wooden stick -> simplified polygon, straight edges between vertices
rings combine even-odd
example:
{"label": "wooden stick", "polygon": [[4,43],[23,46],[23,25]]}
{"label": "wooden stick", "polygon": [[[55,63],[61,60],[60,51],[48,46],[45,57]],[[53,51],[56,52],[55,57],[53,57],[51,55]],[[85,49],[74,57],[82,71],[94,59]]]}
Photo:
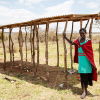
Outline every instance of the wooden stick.
{"label": "wooden stick", "polygon": [[21,72],[22,74],[23,64],[23,56],[22,49],[23,43],[22,39],[23,41],[22,37],[21,26],[19,28],[19,43],[20,49],[21,61]]}
{"label": "wooden stick", "polygon": [[80,20],[80,30],[82,27],[82,20]]}
{"label": "wooden stick", "polygon": [[26,35],[25,37],[25,41],[26,51],[26,63],[27,61],[27,31],[25,26]]}
{"label": "wooden stick", "polygon": [[89,22],[89,20],[88,20],[86,25],[85,28],[86,29]]}
{"label": "wooden stick", "polygon": [[[68,77],[67,66],[67,52],[66,45],[64,37],[63,36],[63,40],[64,52],[64,60],[65,72],[65,84],[64,82],[66,89],[68,86],[68,82],[67,79],[68,81],[67,75]],[[63,34],[67,34],[65,32],[66,30],[68,21],[66,19],[65,27],[63,33]]]}
{"label": "wooden stick", "polygon": [[37,43],[37,64],[36,71],[35,74],[37,71],[37,69],[39,65],[39,39],[38,34],[39,26],[38,24],[38,29],[36,26],[36,31]]}
{"label": "wooden stick", "polygon": [[45,37],[46,35],[45,39],[46,49],[46,61],[47,73],[47,79],[49,82],[49,73],[48,60],[48,36],[49,26],[49,22],[47,22],[46,27],[46,32]]}
{"label": "wooden stick", "polygon": [[4,53],[4,71],[6,68],[6,52],[4,40],[4,36],[3,32],[4,34],[4,29],[2,27],[2,35],[1,33],[2,37],[2,41]]}
{"label": "wooden stick", "polygon": [[[70,50],[71,62],[71,69],[73,69],[73,65],[72,54],[72,45],[70,43]],[[73,23],[75,22],[72,22],[72,29],[71,33],[70,40],[72,40],[73,28]]]}
{"label": "wooden stick", "polygon": [[34,25],[33,34],[33,41],[32,39],[33,47],[33,67],[35,67],[35,35],[36,31],[35,33],[36,29],[36,25]]}
{"label": "wooden stick", "polygon": [[[12,40],[11,35],[12,29],[10,27],[9,31],[10,29],[9,38],[9,45],[10,57],[11,69],[11,71],[13,71],[14,63],[14,57],[13,46],[14,44]],[[12,48],[11,46],[12,44]]]}
{"label": "wooden stick", "polygon": [[13,71],[14,63],[14,55],[13,46],[14,44],[11,37],[12,47],[12,67],[11,71]]}
{"label": "wooden stick", "polygon": [[11,43],[11,33],[12,29],[10,27],[9,32],[9,47],[10,57],[10,61],[11,71],[12,69],[12,56]]}
{"label": "wooden stick", "polygon": [[58,37],[58,33],[57,35],[58,31],[58,21],[57,23],[56,32],[56,36],[57,48],[57,67],[59,67],[59,50]]}
{"label": "wooden stick", "polygon": [[33,56],[32,51],[33,50],[32,43],[32,24],[31,26],[31,31],[30,36],[30,40],[31,52],[31,62],[33,62],[33,59],[32,54]]}
{"label": "wooden stick", "polygon": [[100,64],[100,40],[99,42],[99,66]]}
{"label": "wooden stick", "polygon": [[93,17],[91,20],[89,32],[89,37],[91,40],[92,36],[91,35],[92,29]]}

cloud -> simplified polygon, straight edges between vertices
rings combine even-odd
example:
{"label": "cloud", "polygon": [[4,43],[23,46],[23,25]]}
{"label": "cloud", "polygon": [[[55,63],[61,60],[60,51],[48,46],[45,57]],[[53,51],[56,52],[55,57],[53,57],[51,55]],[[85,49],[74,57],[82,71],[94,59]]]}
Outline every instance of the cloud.
{"label": "cloud", "polygon": [[87,7],[91,9],[98,8],[99,8],[99,4],[95,2],[88,2],[86,5]]}
{"label": "cloud", "polygon": [[0,25],[2,25],[16,23],[24,22],[32,20],[37,18],[37,15],[33,12],[29,11],[25,9],[12,9],[8,8],[5,6],[0,6]]}
{"label": "cloud", "polygon": [[24,3],[24,0],[18,0],[19,3]]}
{"label": "cloud", "polygon": [[56,6],[45,8],[46,11],[45,16],[49,16],[62,15],[72,14],[72,13],[71,9],[74,2],[73,0],[68,0],[70,1],[67,1],[63,3]]}
{"label": "cloud", "polygon": [[34,4],[38,3],[42,1],[47,1],[45,0],[18,0],[18,4],[19,3],[27,5],[25,4],[30,5],[32,4],[30,3],[34,3]]}
{"label": "cloud", "polygon": [[0,0],[0,4],[11,4],[9,2],[1,1]]}
{"label": "cloud", "polygon": [[85,3],[84,0],[78,0],[79,5],[80,4],[84,4]]}

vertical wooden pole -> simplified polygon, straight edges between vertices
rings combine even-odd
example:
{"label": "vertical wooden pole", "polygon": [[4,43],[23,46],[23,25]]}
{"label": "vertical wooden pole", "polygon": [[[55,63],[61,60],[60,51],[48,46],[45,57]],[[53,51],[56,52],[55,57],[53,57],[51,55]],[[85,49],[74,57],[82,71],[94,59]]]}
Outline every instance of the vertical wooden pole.
{"label": "vertical wooden pole", "polygon": [[92,39],[92,34],[91,36],[92,30],[92,29],[93,17],[91,20],[89,32],[89,38]]}
{"label": "vertical wooden pole", "polygon": [[[73,69],[73,65],[72,54],[72,45],[70,43],[70,50],[71,62],[71,69]],[[71,33],[70,40],[72,40],[73,28],[73,23],[75,22],[72,22],[72,29]]]}
{"label": "vertical wooden pole", "polygon": [[[63,40],[64,52],[64,60],[65,72],[65,85],[66,89],[68,86],[68,82],[67,79],[68,81],[67,75],[68,77],[67,66],[67,52],[66,45],[64,37],[63,36]],[[63,34],[67,34],[65,32],[66,30],[68,21],[66,19],[65,27],[63,33]]]}
{"label": "vertical wooden pole", "polygon": [[38,24],[38,29],[36,26],[36,31],[37,43],[37,64],[36,71],[37,73],[37,69],[39,65],[39,38],[38,34],[39,26]]}
{"label": "vertical wooden pole", "polygon": [[10,57],[10,61],[11,71],[12,69],[12,56],[11,43],[11,33],[12,29],[10,27],[9,32],[9,47]]}
{"label": "vertical wooden pole", "polygon": [[59,51],[58,38],[58,21],[57,23],[56,32],[56,36],[57,48],[57,67],[59,67]]}
{"label": "vertical wooden pole", "polygon": [[14,55],[13,46],[14,44],[11,37],[12,47],[12,62],[13,60],[12,65],[12,70],[10,71],[13,71],[14,63]]}
{"label": "vertical wooden pole", "polygon": [[82,20],[80,20],[80,30],[82,27]]}
{"label": "vertical wooden pole", "polygon": [[3,32],[4,34],[4,29],[2,27],[2,32],[1,36],[2,34],[1,38],[2,36],[2,41],[4,53],[4,71],[6,67],[6,51],[4,41],[4,36]]}
{"label": "vertical wooden pole", "polygon": [[99,66],[100,64],[100,40],[99,42]]}
{"label": "vertical wooden pole", "polygon": [[31,62],[33,62],[32,51],[32,24],[31,27],[31,31],[30,36],[30,40],[31,52]]}
{"label": "vertical wooden pole", "polygon": [[48,36],[49,26],[49,22],[47,22],[46,27],[46,32],[45,37],[46,35],[45,39],[46,49],[46,61],[47,73],[47,79],[49,82],[49,73],[48,60]]}
{"label": "vertical wooden pole", "polygon": [[11,35],[12,29],[10,27],[9,32],[10,30],[9,37],[9,45],[10,57],[11,69],[11,71],[13,71],[14,63],[14,57],[13,46],[14,44],[12,40]]}
{"label": "vertical wooden pole", "polygon": [[25,37],[25,41],[26,53],[26,63],[27,61],[27,32],[26,27],[25,25],[26,36]]}
{"label": "vertical wooden pole", "polygon": [[36,29],[36,25],[34,23],[33,35],[33,41],[32,39],[33,47],[33,67],[35,67],[35,35],[36,31],[35,33]]}
{"label": "vertical wooden pole", "polygon": [[21,26],[19,28],[19,45],[20,49],[21,61],[21,66],[20,70],[21,68],[21,72],[22,74],[23,64],[23,56],[22,49],[23,43],[22,39],[23,41],[22,37]]}
{"label": "vertical wooden pole", "polygon": [[85,28],[86,29],[89,22],[89,20],[88,20],[86,25]]}

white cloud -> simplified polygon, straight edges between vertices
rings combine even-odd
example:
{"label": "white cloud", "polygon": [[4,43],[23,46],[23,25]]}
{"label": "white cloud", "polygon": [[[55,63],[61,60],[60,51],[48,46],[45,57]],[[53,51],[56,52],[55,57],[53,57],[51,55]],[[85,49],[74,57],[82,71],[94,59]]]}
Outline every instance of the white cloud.
{"label": "white cloud", "polygon": [[0,25],[10,24],[14,23],[18,23],[32,20],[37,18],[37,15],[33,12],[29,11],[25,9],[10,9],[4,6],[0,6]]}
{"label": "white cloud", "polygon": [[11,4],[9,2],[1,1],[0,0],[0,4]]}
{"label": "white cloud", "polygon": [[79,5],[80,4],[84,4],[85,3],[84,0],[78,0]]}
{"label": "white cloud", "polygon": [[44,7],[44,5],[40,4],[41,7]]}
{"label": "white cloud", "polygon": [[95,8],[99,8],[99,4],[95,2],[88,2],[86,5],[87,7],[91,9]]}
{"label": "white cloud", "polygon": [[18,0],[19,3],[24,3],[24,0]]}
{"label": "white cloud", "polygon": [[44,9],[48,12],[45,13],[45,16],[49,16],[62,15],[72,14],[71,8],[74,2],[73,0],[68,0],[70,1],[67,1],[63,3],[56,6],[46,8]]}
{"label": "white cloud", "polygon": [[18,3],[21,3],[22,5],[22,3],[26,5],[26,4],[29,5],[32,3],[38,3],[42,1],[47,1],[45,0],[18,0]]}

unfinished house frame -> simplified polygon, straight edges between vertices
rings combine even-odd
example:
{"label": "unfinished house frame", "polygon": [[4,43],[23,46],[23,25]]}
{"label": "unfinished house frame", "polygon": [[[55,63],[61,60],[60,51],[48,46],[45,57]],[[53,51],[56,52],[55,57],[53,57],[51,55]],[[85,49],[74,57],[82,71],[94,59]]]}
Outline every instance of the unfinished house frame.
{"label": "unfinished house frame", "polygon": [[[34,75],[36,75],[37,69],[37,68],[39,65],[39,42],[38,33],[39,25],[44,24],[46,25],[45,37],[45,41],[46,49],[45,47],[46,52],[45,50],[46,55],[45,55],[47,71],[47,78],[49,81],[49,77],[48,60],[48,36],[49,24],[55,22],[57,22],[56,33],[57,50],[57,66],[59,66],[59,51],[58,34],[58,22],[65,22],[65,27],[63,33],[63,34],[67,34],[64,32],[66,32],[67,26],[68,21],[72,21],[72,27],[70,38],[70,40],[72,40],[73,28],[74,27],[73,24],[76,22],[80,22],[80,26],[79,29],[82,28],[82,23],[83,21],[87,21],[87,23],[84,28],[87,28],[87,26],[89,22],[90,21],[89,36],[90,40],[92,38],[91,35],[92,37],[91,33],[92,29],[93,19],[97,19],[96,20],[100,19],[100,16],[97,14],[71,14],[69,15],[57,16],[45,18],[41,18],[39,19],[33,20],[26,22],[18,23],[7,25],[0,26],[0,29],[2,29],[2,41],[4,53],[4,65],[3,67],[5,71],[6,65],[6,53],[4,39],[3,35],[4,29],[9,29],[9,45],[10,57],[10,61],[12,65],[11,64],[11,69],[13,72],[14,62],[14,58],[13,45],[14,45],[11,37],[11,33],[13,28],[18,28],[19,26],[19,33],[18,37],[19,45],[21,60],[21,64],[20,68],[22,73],[23,67],[23,58],[22,45],[23,47],[22,40],[22,34],[21,27],[31,26],[30,40],[32,41],[30,41],[31,47],[31,57],[33,65],[36,69],[34,73]],[[67,87],[67,75],[68,77],[67,68],[67,51],[64,37],[63,39],[64,53],[64,59],[65,75],[65,81]],[[34,39],[34,38],[36,34],[37,42],[37,65],[35,67],[35,54]],[[70,49],[71,63],[71,68],[73,69],[72,52],[72,45],[70,45]],[[25,39],[26,49],[26,62],[27,60],[27,39]],[[99,47],[99,64],[100,62],[100,45]],[[26,33],[26,38],[27,36],[27,31]]]}

